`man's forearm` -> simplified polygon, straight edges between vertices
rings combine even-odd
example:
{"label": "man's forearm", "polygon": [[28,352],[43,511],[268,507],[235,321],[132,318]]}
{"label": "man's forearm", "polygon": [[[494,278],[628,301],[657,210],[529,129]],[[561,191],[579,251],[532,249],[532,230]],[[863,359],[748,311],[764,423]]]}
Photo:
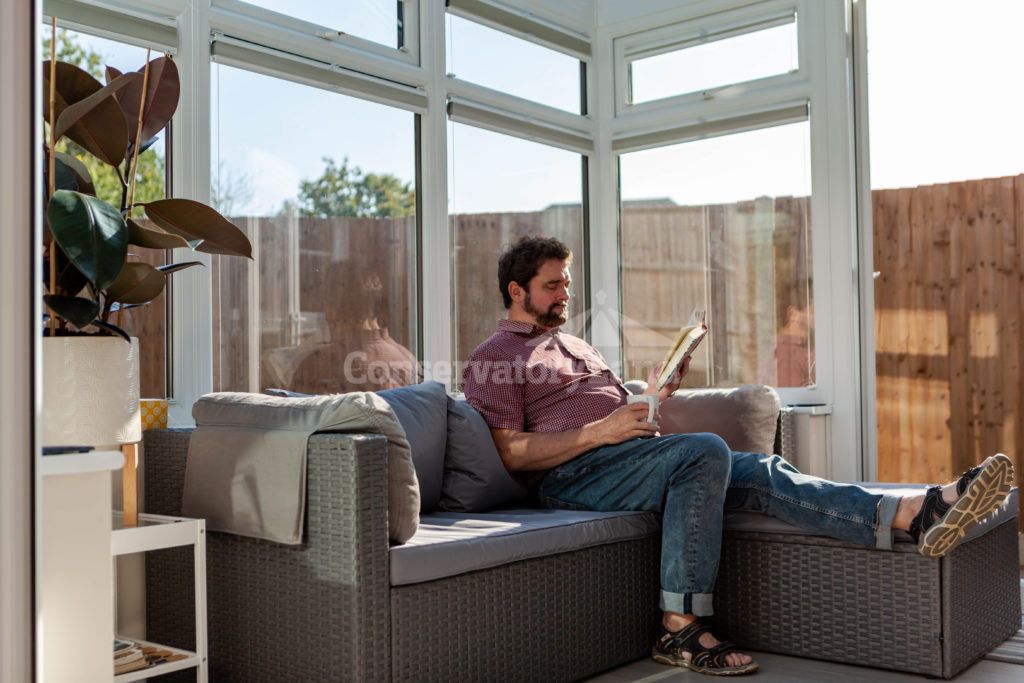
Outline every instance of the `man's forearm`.
{"label": "man's forearm", "polygon": [[494,430],[495,441],[505,466],[510,471],[546,470],[564,463],[583,453],[603,444],[596,429],[588,429],[589,425],[581,429],[551,433],[515,432],[508,430]]}

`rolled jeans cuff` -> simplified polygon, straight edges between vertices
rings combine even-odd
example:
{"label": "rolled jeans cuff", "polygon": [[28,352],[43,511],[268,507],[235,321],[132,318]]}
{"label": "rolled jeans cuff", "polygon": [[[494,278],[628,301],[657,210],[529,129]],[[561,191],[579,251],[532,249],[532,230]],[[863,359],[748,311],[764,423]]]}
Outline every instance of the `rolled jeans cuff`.
{"label": "rolled jeans cuff", "polygon": [[660,594],[660,606],[662,610],[682,614],[692,614],[698,616],[713,616],[713,593],[675,593],[662,590]]}
{"label": "rolled jeans cuff", "polygon": [[877,521],[875,534],[876,544],[875,548],[890,550],[893,544],[893,531],[892,526],[901,497],[887,493],[882,495],[877,508]]}

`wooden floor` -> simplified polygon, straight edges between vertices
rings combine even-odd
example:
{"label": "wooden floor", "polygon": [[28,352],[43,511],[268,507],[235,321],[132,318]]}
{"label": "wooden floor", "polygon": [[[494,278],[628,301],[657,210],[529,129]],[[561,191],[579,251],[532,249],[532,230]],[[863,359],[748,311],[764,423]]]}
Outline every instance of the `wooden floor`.
{"label": "wooden floor", "polygon": [[[710,683],[717,680],[748,681],[756,683],[924,683],[930,679],[922,675],[909,674],[771,654],[751,652],[762,668],[751,676],[730,678],[701,675],[680,668],[663,665],[648,659],[641,660],[588,680],[589,683]],[[983,660],[962,672],[953,680],[957,683],[1021,683],[1024,679],[1024,666]]]}

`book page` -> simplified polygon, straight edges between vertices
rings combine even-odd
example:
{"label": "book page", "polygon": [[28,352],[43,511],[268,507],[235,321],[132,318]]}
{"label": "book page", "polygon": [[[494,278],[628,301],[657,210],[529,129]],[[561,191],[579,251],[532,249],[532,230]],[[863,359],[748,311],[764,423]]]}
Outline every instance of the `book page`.
{"label": "book page", "polygon": [[658,377],[657,386],[659,390],[665,386],[687,358],[691,356],[707,333],[708,329],[705,320],[705,310],[695,310],[689,322],[681,328],[674,342],[670,347],[664,360],[661,372]]}

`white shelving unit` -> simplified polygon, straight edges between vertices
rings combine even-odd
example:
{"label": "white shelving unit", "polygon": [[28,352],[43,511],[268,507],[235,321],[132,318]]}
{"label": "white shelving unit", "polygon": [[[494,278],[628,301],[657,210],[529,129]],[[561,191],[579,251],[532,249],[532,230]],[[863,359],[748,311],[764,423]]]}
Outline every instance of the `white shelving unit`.
{"label": "white shelving unit", "polygon": [[110,502],[112,473],[121,467],[124,458],[120,451],[94,451],[85,453],[41,456],[37,459],[38,490],[37,565],[38,632],[37,677],[41,683],[109,683],[113,678],[112,639],[114,630],[112,561],[108,550],[111,534]]}
{"label": "white shelving unit", "polygon": [[112,679],[117,683],[125,683],[142,680],[179,670],[195,668],[197,683],[208,683],[206,603],[205,520],[146,514],[140,514],[137,527],[125,527],[121,513],[115,511],[111,539],[111,556],[118,556],[189,545],[193,546],[195,593],[195,630],[196,652],[186,651],[156,643],[136,641],[143,645],[150,645],[184,655],[183,659],[118,675]]}

